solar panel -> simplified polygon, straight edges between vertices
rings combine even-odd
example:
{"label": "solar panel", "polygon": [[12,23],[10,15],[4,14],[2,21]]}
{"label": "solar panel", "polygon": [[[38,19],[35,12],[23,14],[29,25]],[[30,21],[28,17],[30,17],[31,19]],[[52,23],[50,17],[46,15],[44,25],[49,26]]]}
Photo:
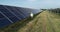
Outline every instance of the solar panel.
{"label": "solar panel", "polygon": [[2,6],[1,5],[2,8],[0,10],[5,16],[6,14],[6,18],[7,16],[11,21],[15,21],[20,20],[10,12],[8,12],[10,11],[6,9]]}
{"label": "solar panel", "polygon": [[20,11],[19,9],[15,7],[15,8],[18,12],[20,14],[25,18],[28,17],[26,16],[24,10],[22,13],[22,8]]}
{"label": "solar panel", "polygon": [[19,19],[22,19],[20,18],[13,12],[5,6],[2,6],[15,16]]}
{"label": "solar panel", "polygon": [[0,13],[0,28],[1,28],[9,24],[11,24],[11,22]]}
{"label": "solar panel", "polygon": [[0,12],[0,18],[4,18],[4,17]]}
{"label": "solar panel", "polygon": [[21,13],[22,10],[19,12],[17,8],[14,7],[13,9],[17,11],[16,12],[20,15],[18,16],[23,16],[21,17],[26,18],[26,16],[25,15]]}
{"label": "solar panel", "polygon": [[27,17],[29,16],[29,14],[27,10],[23,8],[17,8],[19,12],[23,14]]}
{"label": "solar panel", "polygon": [[26,18],[29,17],[31,11],[33,14],[36,14],[40,11],[33,9],[26,8],[18,7],[8,6],[4,5],[0,5],[0,28],[3,27],[4,27],[10,24],[18,21]]}
{"label": "solar panel", "polygon": [[25,18],[24,17],[24,15],[23,17],[19,11],[18,13],[18,10],[13,7],[6,7],[11,11],[17,16],[21,19]]}

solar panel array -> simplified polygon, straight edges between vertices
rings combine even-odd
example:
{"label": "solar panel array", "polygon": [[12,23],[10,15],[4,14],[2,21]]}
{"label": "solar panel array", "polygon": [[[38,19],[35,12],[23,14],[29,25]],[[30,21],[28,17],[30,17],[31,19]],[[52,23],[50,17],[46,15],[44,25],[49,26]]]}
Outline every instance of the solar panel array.
{"label": "solar panel array", "polygon": [[4,5],[0,5],[0,28],[3,27],[4,27],[10,24],[18,21],[26,18],[30,16],[29,15],[30,11],[35,14],[38,14],[36,13],[41,12],[35,9],[24,8],[20,7],[8,6]]}

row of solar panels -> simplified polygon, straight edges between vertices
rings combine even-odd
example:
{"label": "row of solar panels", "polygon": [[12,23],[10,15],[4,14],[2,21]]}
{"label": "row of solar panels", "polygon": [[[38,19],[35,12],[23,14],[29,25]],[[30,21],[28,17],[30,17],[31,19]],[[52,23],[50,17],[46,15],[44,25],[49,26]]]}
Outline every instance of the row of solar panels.
{"label": "row of solar panels", "polygon": [[26,18],[29,17],[30,11],[34,14],[38,14],[36,13],[41,12],[35,9],[31,9],[18,7],[8,6],[4,5],[0,5],[0,28],[3,27],[4,27],[10,24],[18,21]]}

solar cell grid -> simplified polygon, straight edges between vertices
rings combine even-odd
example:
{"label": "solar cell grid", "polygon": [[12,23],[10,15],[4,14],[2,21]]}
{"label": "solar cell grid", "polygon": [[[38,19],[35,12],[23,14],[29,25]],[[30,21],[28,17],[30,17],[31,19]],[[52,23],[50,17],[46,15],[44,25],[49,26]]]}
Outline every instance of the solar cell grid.
{"label": "solar cell grid", "polygon": [[26,18],[29,17],[31,12],[34,14],[37,14],[39,11],[32,9],[19,7],[8,6],[4,5],[0,5],[0,28],[3,27],[4,27],[10,24],[18,21]]}
{"label": "solar cell grid", "polygon": [[14,22],[8,18],[4,13],[0,11],[0,13],[12,23]]}
{"label": "solar cell grid", "polygon": [[[17,11],[21,16],[22,14],[22,17],[26,18],[26,17],[23,13],[19,12],[19,8],[18,10],[15,6],[13,9]],[[22,11],[21,9],[20,11]]]}
{"label": "solar cell grid", "polygon": [[5,6],[2,6],[15,16],[19,19],[22,19],[20,18],[13,12]]}
{"label": "solar cell grid", "polygon": [[12,7],[7,7],[10,11],[14,13],[17,17],[22,18],[20,19],[25,18],[20,14],[19,14],[17,10]]}
{"label": "solar cell grid", "polygon": [[20,10],[17,10],[21,13],[23,13],[27,18],[29,15],[28,11],[24,10],[24,7],[23,9],[21,8],[16,8]]}
{"label": "solar cell grid", "polygon": [[0,18],[4,18],[4,17],[0,12]]}
{"label": "solar cell grid", "polygon": [[9,24],[11,24],[11,22],[5,17],[0,13],[0,28],[1,28],[8,25]]}

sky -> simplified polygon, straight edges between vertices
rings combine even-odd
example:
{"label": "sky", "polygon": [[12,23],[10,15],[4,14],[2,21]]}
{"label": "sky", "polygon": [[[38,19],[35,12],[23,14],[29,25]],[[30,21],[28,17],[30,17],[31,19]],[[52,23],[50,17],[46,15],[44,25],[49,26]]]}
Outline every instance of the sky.
{"label": "sky", "polygon": [[6,5],[15,6],[28,8],[40,9],[44,9],[55,8],[60,8],[60,0],[0,0],[0,5]]}

